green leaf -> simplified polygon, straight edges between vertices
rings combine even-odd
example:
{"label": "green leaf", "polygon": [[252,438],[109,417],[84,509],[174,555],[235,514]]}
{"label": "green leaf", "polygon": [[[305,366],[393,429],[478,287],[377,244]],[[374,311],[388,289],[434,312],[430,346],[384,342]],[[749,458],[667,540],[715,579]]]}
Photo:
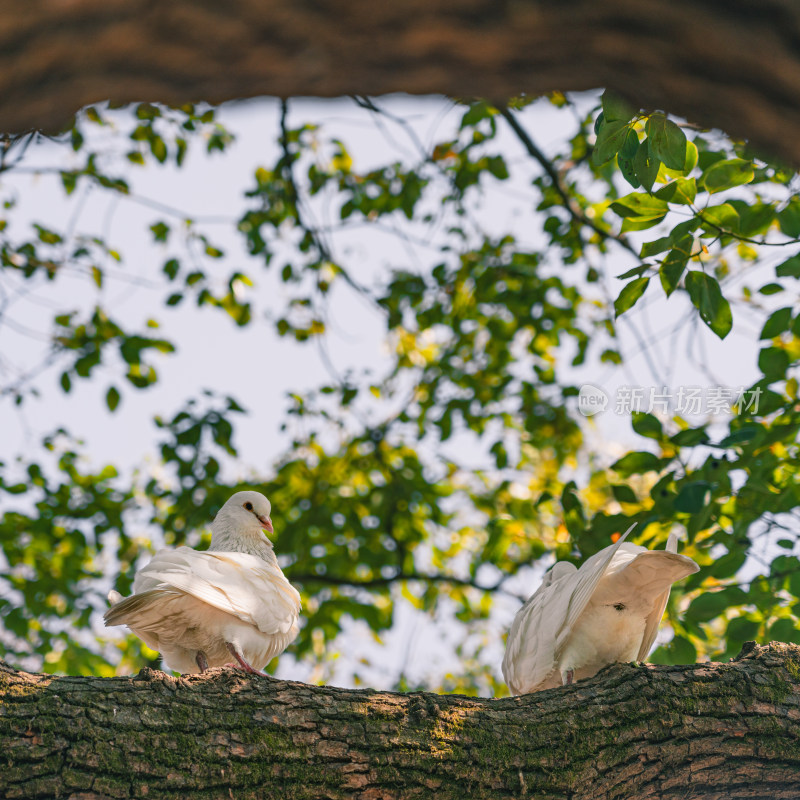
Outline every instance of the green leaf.
{"label": "green leaf", "polygon": [[651,153],[649,139],[647,139],[640,144],[634,160],[634,167],[636,175],[644,188],[650,193],[657,177],[661,162],[656,156]]}
{"label": "green leaf", "polygon": [[623,220],[621,227],[621,232],[638,231],[649,229],[658,225],[663,221],[666,215],[652,218],[625,217]]}
{"label": "green leaf", "polygon": [[661,468],[661,460],[652,453],[645,451],[634,451],[628,453],[612,465],[611,468],[624,477],[628,477],[633,474],[639,474],[651,471],[659,471]]}
{"label": "green leaf", "polygon": [[157,135],[153,135],[150,139],[150,148],[153,155],[160,163],[164,163],[167,156],[167,148],[163,138]]}
{"label": "green leaf", "polygon": [[671,231],[669,237],[675,246],[684,241],[700,227],[700,221],[697,217],[693,217],[675,226]]}
{"label": "green leaf", "polygon": [[709,499],[711,484],[706,481],[695,481],[683,485],[674,501],[675,511],[694,514],[702,510],[707,504]]}
{"label": "green leaf", "polygon": [[703,151],[699,153],[699,162],[700,170],[703,171],[707,170],[710,166],[717,162],[724,160],[727,156],[727,152],[720,150],[713,150],[705,149],[709,146],[706,142],[700,142],[705,145]]}
{"label": "green leaf", "polygon": [[159,242],[165,242],[167,241],[170,230],[169,226],[163,222],[159,222],[150,226],[150,230],[152,231],[154,237],[154,241]]}
{"label": "green leaf", "polygon": [[685,135],[678,125],[666,118],[663,114],[656,113],[650,116],[646,124],[646,131],[652,155],[664,163],[666,167],[675,170],[681,170],[686,160],[687,142]]}
{"label": "green leaf", "polygon": [[507,451],[502,441],[497,441],[489,450],[495,455],[495,462],[498,469],[504,469],[508,464],[508,456]]}
{"label": "green leaf", "polygon": [[685,284],[692,302],[699,312],[701,317],[706,324],[719,338],[724,339],[730,331],[732,326],[732,316],[729,303],[722,295],[719,285],[716,279],[700,271],[694,270],[686,274]]}
{"label": "green leaf", "polygon": [[619,317],[622,313],[632,307],[644,293],[650,281],[650,277],[643,277],[632,281],[624,287],[617,298],[614,303],[615,313],[615,317]]}
{"label": "green leaf", "polygon": [[655,192],[654,196],[667,202],[690,205],[695,200],[697,192],[696,182],[694,178],[680,178],[671,181]]}
{"label": "green leaf", "polygon": [[690,173],[697,165],[699,156],[697,147],[694,142],[688,141],[686,151],[686,158],[683,166],[680,171],[686,174]]}
{"label": "green leaf", "polygon": [[452,435],[453,416],[449,407],[442,415],[438,422],[440,433],[440,441],[445,441]]}
{"label": "green leaf", "polygon": [[[493,176],[499,180],[505,180],[509,178],[509,173],[507,165],[504,159],[500,156],[495,156],[487,158],[487,169]],[[417,197],[417,186],[410,184],[411,190],[411,195],[415,201]],[[407,215],[409,219],[413,219],[413,211],[414,203],[412,202],[409,207]]]}
{"label": "green leaf", "polygon": [[752,237],[765,234],[776,218],[775,208],[773,204],[765,203],[756,203],[750,204],[735,200],[730,202],[739,214],[739,231],[743,236]]}
{"label": "green leaf", "polygon": [[792,277],[800,279],[800,255],[796,255],[777,266],[776,267],[776,277]]}
{"label": "green leaf", "polygon": [[669,209],[667,202],[654,195],[637,192],[633,192],[613,202],[610,207],[618,216],[625,218],[632,217],[646,219],[663,218]]}
{"label": "green leaf", "polygon": [[108,407],[111,412],[115,411],[119,403],[120,399],[120,394],[116,387],[112,386],[107,390],[106,396],[106,402]]}
{"label": "green leaf", "polygon": [[617,161],[619,169],[625,180],[635,189],[640,187],[641,183],[636,175],[636,171],[633,159],[624,158],[621,154],[617,154]]}
{"label": "green leaf", "polygon": [[726,449],[752,441],[759,434],[759,429],[752,426],[747,426],[733,432],[719,442],[718,447]]}
{"label": "green leaf", "polygon": [[682,636],[677,635],[663,648],[668,659],[667,663],[674,664],[695,664],[697,657],[697,651],[695,647],[689,640]]}
{"label": "green leaf", "polygon": [[37,230],[37,238],[45,244],[59,244],[63,242],[63,237],[56,232],[34,223],[34,226]]}
{"label": "green leaf", "polygon": [[681,431],[670,437],[670,441],[677,446],[682,447],[690,447],[705,444],[710,440],[704,428],[690,428]]}
{"label": "green leaf", "polygon": [[600,356],[600,363],[606,363],[621,364],[623,361],[621,354],[617,350],[609,349],[605,349]]}
{"label": "green leaf", "polygon": [[460,127],[462,131],[465,127],[477,125],[481,121],[492,117],[495,111],[485,100],[481,100],[471,103],[469,108],[462,117]]}
{"label": "green leaf", "polygon": [[180,137],[176,137],[175,142],[177,147],[176,156],[176,162],[179,167],[183,165],[188,149],[188,144],[186,140]]}
{"label": "green leaf", "polygon": [[661,178],[676,178],[688,175],[697,166],[698,160],[698,149],[694,142],[687,140],[685,161],[681,169],[677,170],[670,169],[664,165],[659,171]]}
{"label": "green leaf", "polygon": [[637,153],[639,145],[639,138],[637,132],[632,128],[630,128],[626,137],[625,142],[617,157],[625,160],[632,161]]}
{"label": "green leaf", "polygon": [[[670,237],[663,237],[651,242],[647,242],[643,244],[639,255],[643,258],[651,257],[657,255],[670,249],[672,245],[672,241]],[[615,276],[618,277],[625,277],[623,276]]]}
{"label": "green leaf", "polygon": [[171,280],[169,281],[175,280],[180,269],[180,265],[177,259],[172,258],[165,262],[162,269],[165,274]]}
{"label": "green leaf", "polygon": [[60,176],[64,190],[67,195],[71,195],[76,187],[78,175],[75,171],[61,171]]}
{"label": "green leaf", "polygon": [[618,279],[624,280],[635,276],[637,277],[650,268],[648,264],[643,264],[636,267],[632,268],[621,274],[614,276],[617,280]]}
{"label": "green leaf", "polygon": [[703,228],[710,231],[715,234],[720,230],[725,231],[737,231],[739,227],[739,216],[735,209],[728,202],[720,205],[708,207],[702,211],[702,218]]}
{"label": "green leaf", "polygon": [[632,426],[634,431],[640,435],[658,440],[663,437],[663,431],[661,423],[653,414],[634,411],[632,415]]}
{"label": "green leaf", "polygon": [[686,619],[697,623],[707,622],[722,614],[729,608],[747,603],[747,596],[743,590],[737,587],[728,587],[718,592],[707,591],[699,595],[692,603],[686,613]]}
{"label": "green leaf", "polygon": [[592,162],[598,165],[607,162],[620,151],[624,144],[630,127],[627,123],[619,121],[608,121],[606,120],[600,129],[592,154]]}
{"label": "green leaf", "polygon": [[669,297],[676,289],[687,266],[689,257],[687,253],[687,248],[691,248],[692,241],[691,237],[686,237],[688,241],[684,241],[681,246],[677,246],[671,250],[662,262],[659,268],[659,275],[661,283],[666,295]]}
{"label": "green leaf", "polygon": [[156,106],[149,103],[141,103],[136,108],[136,118],[143,120],[152,120],[161,116],[161,110]]}
{"label": "green leaf", "polygon": [[594,123],[593,127],[595,135],[599,134],[600,129],[604,125],[605,121],[605,115],[602,110],[598,115]]}
{"label": "green leaf", "polygon": [[611,489],[614,497],[618,502],[625,503],[638,503],[639,501],[634,491],[627,485],[622,484],[620,485],[612,485]]}
{"label": "green leaf", "polygon": [[741,550],[736,549],[720,557],[715,560],[708,570],[709,575],[718,579],[725,579],[733,577],[741,568],[747,559],[747,554]]}
{"label": "green leaf", "polygon": [[755,173],[753,165],[750,160],[738,158],[720,160],[711,165],[703,174],[704,186],[709,193],[714,193],[749,183],[753,180]]}
{"label": "green leaf", "polygon": [[781,230],[786,236],[795,239],[800,238],[800,198],[792,195],[786,207],[777,214],[778,223]]}
{"label": "green leaf", "polygon": [[786,618],[782,618],[774,622],[770,627],[768,633],[769,640],[796,644],[800,644],[800,630],[795,620]]}
{"label": "green leaf", "polygon": [[767,295],[771,295],[779,293],[784,291],[785,289],[782,285],[775,283],[770,283],[763,286],[758,290],[760,294]]}
{"label": "green leaf", "polygon": [[758,366],[765,377],[770,382],[784,379],[789,366],[789,357],[785,350],[775,347],[770,347],[760,350],[758,358]]}
{"label": "green leaf", "polygon": [[788,330],[791,323],[793,311],[793,307],[784,307],[772,313],[763,326],[759,339],[761,340],[773,338]]}
{"label": "green leaf", "polygon": [[611,91],[606,89],[601,98],[601,101],[604,117],[608,122],[614,121],[629,122],[636,115],[637,111],[628,101]]}

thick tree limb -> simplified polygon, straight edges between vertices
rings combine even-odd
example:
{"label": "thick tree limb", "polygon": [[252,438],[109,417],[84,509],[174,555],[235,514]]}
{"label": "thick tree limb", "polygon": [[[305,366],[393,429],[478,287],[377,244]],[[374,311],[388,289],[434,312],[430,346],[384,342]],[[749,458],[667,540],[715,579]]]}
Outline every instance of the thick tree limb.
{"label": "thick tree limb", "polygon": [[113,798],[411,798],[527,798],[703,800],[766,797],[776,800],[800,796],[800,647],[775,643],[761,648],[751,644],[734,663],[683,666],[617,665],[575,685],[522,697],[493,700],[415,693],[406,695],[322,687],[251,677],[234,670],[215,670],[206,675],[175,678],[147,669],[134,678],[55,677],[22,673],[0,664],[0,796],[11,798],[68,797],[78,800]]}
{"label": "thick tree limb", "polygon": [[493,0],[320,0],[300,3],[295,0],[230,0],[224,4],[199,0],[0,0],[0,130],[15,132],[31,128],[59,129],[83,105],[105,99],[121,102],[145,100],[178,104],[202,99],[213,103],[261,95],[306,95],[383,94],[397,91],[506,98],[515,94],[611,87],[648,107],[660,107],[751,140],[775,154],[800,163],[800,5],[794,0],[582,0],[504,2]]}

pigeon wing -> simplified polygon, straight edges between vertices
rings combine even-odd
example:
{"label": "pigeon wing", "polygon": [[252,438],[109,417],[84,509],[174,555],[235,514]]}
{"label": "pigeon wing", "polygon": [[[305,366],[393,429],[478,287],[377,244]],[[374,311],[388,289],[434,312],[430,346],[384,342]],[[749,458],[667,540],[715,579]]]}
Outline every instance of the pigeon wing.
{"label": "pigeon wing", "polygon": [[589,602],[598,584],[616,553],[636,524],[635,522],[614,544],[598,552],[582,564],[577,574],[575,587],[571,595],[565,619],[555,643],[555,652],[557,657],[569,638],[576,624]]}
{"label": "pigeon wing", "polygon": [[155,589],[180,591],[255,626],[265,634],[287,633],[296,620],[300,607],[300,596],[283,575],[279,568],[249,554],[218,551],[199,552],[187,547],[181,547],[174,550],[160,550],[152,560],[137,576],[134,587],[137,592]]}
{"label": "pigeon wing", "polygon": [[[637,660],[642,661],[646,658],[655,640],[668,600],[671,588],[671,583],[657,599],[651,612],[646,619],[645,631]],[[666,552],[677,554],[677,548],[678,538],[676,534],[670,533],[666,547]],[[684,556],[680,556],[692,564],[694,569],[688,569],[689,564],[686,565],[688,570],[682,577],[697,572],[700,568],[694,561]]]}
{"label": "pigeon wing", "polygon": [[555,642],[568,610],[570,598],[578,571],[575,566],[567,562],[558,562],[563,564],[561,577],[553,580],[551,572],[546,575],[542,584],[516,614],[508,636],[502,667],[504,678],[512,693],[522,694],[542,688],[550,688],[545,684],[556,667]]}
{"label": "pigeon wing", "polygon": [[516,615],[509,633],[502,667],[505,680],[512,692],[520,694],[561,685],[561,676],[551,677],[558,664],[559,655],[609,563],[634,526],[631,527],[617,542],[594,555],[578,569],[566,562],[561,562],[561,577],[552,578],[558,564],[545,577],[543,583]]}

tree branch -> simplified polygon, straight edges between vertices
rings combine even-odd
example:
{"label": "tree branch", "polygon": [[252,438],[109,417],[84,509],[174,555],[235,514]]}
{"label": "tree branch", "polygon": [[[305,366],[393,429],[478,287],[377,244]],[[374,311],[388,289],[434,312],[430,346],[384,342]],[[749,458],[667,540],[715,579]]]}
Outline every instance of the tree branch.
{"label": "tree branch", "polygon": [[[0,3],[0,118],[7,133],[35,128],[59,129],[82,106],[108,99],[122,103],[145,99],[177,105],[202,100],[214,103],[258,95],[301,96],[381,95],[396,92],[494,97],[611,87],[643,107],[662,109],[751,140],[757,146],[797,163],[800,158],[800,52],[796,45],[800,8],[794,0],[761,0],[756,14],[751,3],[721,3],[717,0],[650,0],[644,3],[615,0],[556,3],[539,0],[501,4],[487,0],[453,0],[445,4],[414,0],[297,3],[290,0],[232,0],[223,6],[189,0],[158,3],[136,0],[110,5],[93,0],[6,2]],[[88,30],[93,47],[84,47]]]}
{"label": "tree branch", "polygon": [[637,260],[641,260],[638,252],[628,241],[625,237],[604,229],[584,214],[581,208],[563,185],[561,178],[552,163],[533,141],[529,135],[516,119],[509,107],[499,106],[498,111],[504,117],[527,151],[541,166],[550,179],[562,201],[563,206],[576,222],[591,229],[605,240],[610,240],[616,242],[634,256]]}
{"label": "tree branch", "polygon": [[528,598],[503,590],[503,584],[511,575],[505,575],[492,585],[485,586],[472,579],[465,579],[454,576],[435,574],[400,572],[392,576],[386,577],[381,576],[363,580],[353,579],[337,576],[330,576],[326,574],[318,575],[308,573],[304,574],[296,574],[287,568],[286,573],[293,583],[314,583],[335,586],[346,586],[356,588],[372,588],[382,586],[390,586],[398,582],[417,581],[425,583],[441,583],[472,588],[489,593],[499,591],[523,601]]}
{"label": "tree branch", "polygon": [[496,700],[420,693],[403,694],[313,686],[250,676],[233,669],[214,669],[205,674],[177,678],[146,668],[133,678],[58,677],[17,672],[0,662],[0,796],[19,799],[57,797],[103,800],[195,798],[312,798],[378,800],[436,796],[437,800],[532,798],[539,800],[611,800],[625,797],[640,800],[739,800],[756,797],[793,800],[800,794],[800,648],[791,644],[749,645],[733,663],[679,666],[613,665],[587,681],[526,696]]}
{"label": "tree branch", "polygon": [[288,189],[289,199],[294,209],[296,222],[299,228],[308,235],[321,259],[337,267],[345,282],[361,295],[370,300],[373,306],[385,314],[385,309],[379,304],[368,290],[353,279],[349,272],[336,261],[327,245],[321,237],[319,230],[308,223],[301,208],[301,197],[294,176],[293,164],[295,159],[289,147],[288,112],[288,100],[281,100],[280,133],[279,141],[282,152],[279,167]]}

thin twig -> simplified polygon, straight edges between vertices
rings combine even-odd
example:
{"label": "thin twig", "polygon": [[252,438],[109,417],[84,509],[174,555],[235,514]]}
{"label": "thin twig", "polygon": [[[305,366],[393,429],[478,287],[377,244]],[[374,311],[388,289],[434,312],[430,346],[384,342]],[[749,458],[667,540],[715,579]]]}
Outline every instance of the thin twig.
{"label": "thin twig", "polygon": [[282,151],[282,158],[278,164],[290,193],[290,201],[293,205],[298,226],[310,236],[321,258],[333,265],[337,265],[341,275],[348,284],[360,294],[371,300],[377,308],[386,314],[386,310],[379,304],[368,290],[353,279],[345,269],[338,265],[324,241],[320,238],[319,231],[306,223],[300,205],[300,196],[292,168],[293,160],[289,147],[288,124],[288,102],[285,98],[281,100],[280,135],[279,143]]}
{"label": "thin twig", "polygon": [[443,583],[472,588],[485,592],[493,592],[498,591],[515,598],[523,601],[527,599],[503,588],[503,584],[510,575],[505,575],[493,585],[485,586],[480,584],[473,580],[438,574],[410,573],[400,572],[390,577],[379,577],[361,580],[329,575],[295,574],[287,569],[287,575],[294,583],[320,583],[335,586],[347,586],[355,588],[372,588],[382,586],[390,586],[398,582],[417,581],[425,583]]}
{"label": "thin twig", "polygon": [[608,230],[603,229],[587,216],[565,188],[557,171],[552,163],[533,141],[529,135],[516,119],[509,108],[500,105],[499,113],[504,117],[527,151],[540,165],[551,180],[554,188],[562,200],[564,207],[576,222],[589,228],[606,240],[614,241],[634,256],[637,260],[641,260],[639,254],[627,239]]}

